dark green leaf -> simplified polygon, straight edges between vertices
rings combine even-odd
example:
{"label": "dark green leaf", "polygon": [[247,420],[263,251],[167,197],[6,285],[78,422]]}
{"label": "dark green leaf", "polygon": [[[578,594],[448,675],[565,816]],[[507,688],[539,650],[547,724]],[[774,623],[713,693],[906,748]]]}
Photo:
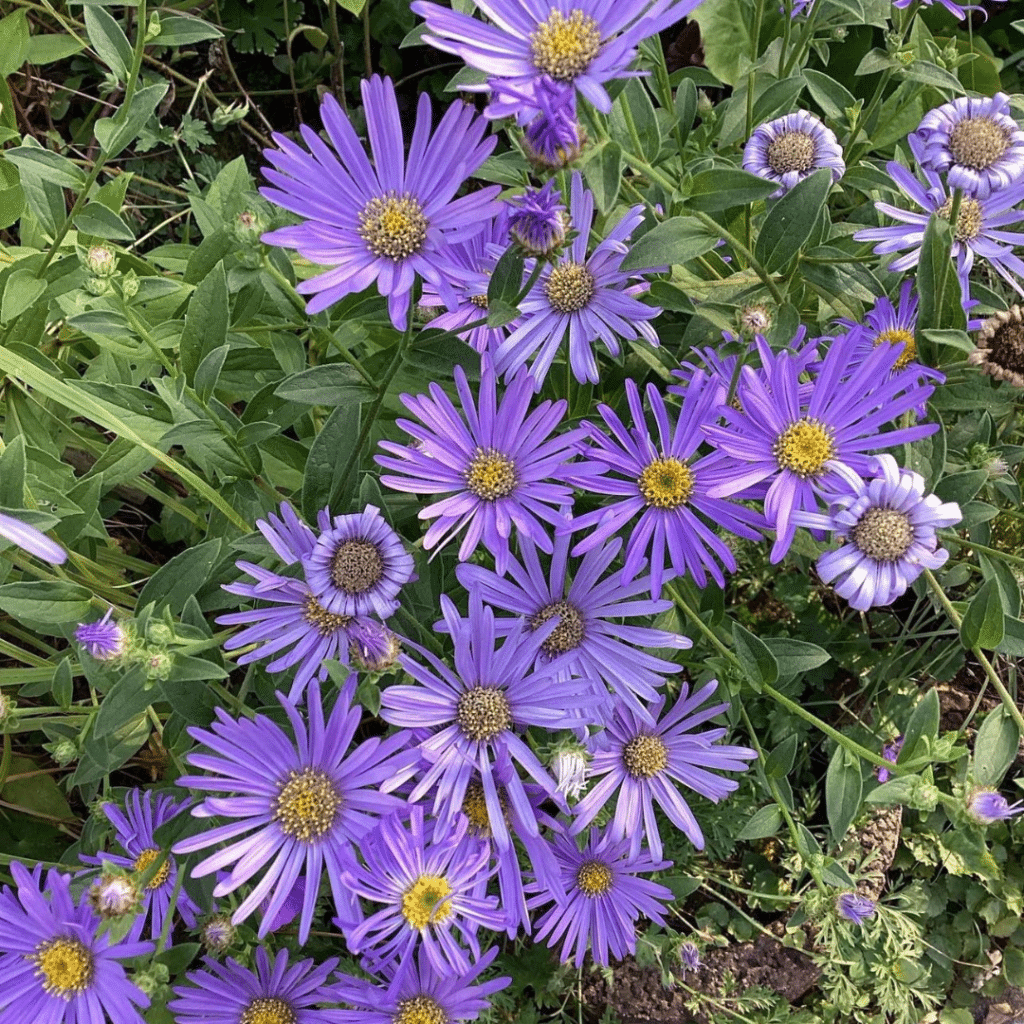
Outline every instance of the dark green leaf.
{"label": "dark green leaf", "polygon": [[1005,707],[1000,705],[988,713],[977,733],[974,750],[974,779],[977,784],[986,787],[997,787],[1012,762],[1016,758],[1020,742],[1020,731],[1016,722]]}
{"label": "dark green leaf", "polygon": [[301,504],[303,515],[308,521],[314,521],[319,510],[328,506],[336,513],[345,510],[358,482],[359,470],[358,460],[348,480],[341,477],[344,461],[338,454],[351,452],[359,435],[360,413],[359,404],[349,403],[335,408],[311,446],[304,473]]}
{"label": "dark green leaf", "polygon": [[837,746],[830,761],[826,776],[826,807],[828,819],[834,842],[838,843],[842,840],[859,811],[863,792],[863,780],[861,766],[859,759],[841,746]]}
{"label": "dark green leaf", "polygon": [[746,824],[736,836],[736,840],[749,840],[769,838],[777,833],[783,824],[783,817],[778,805],[772,804],[761,808],[750,818]]}
{"label": "dark green leaf", "polygon": [[955,502],[962,506],[976,495],[988,479],[988,472],[983,469],[976,469],[950,475],[942,478],[935,487],[935,492],[944,502]]}
{"label": "dark green leaf", "polygon": [[817,171],[799,183],[773,204],[759,231],[755,244],[755,255],[769,273],[779,271],[791,261],[806,243],[823,208],[832,184],[831,170],[824,168]]}
{"label": "dark green leaf", "polygon": [[783,778],[790,773],[794,765],[798,744],[798,739],[796,735],[791,735],[771,751],[765,759],[763,767],[767,777],[774,779]]}
{"label": "dark green leaf", "polygon": [[488,282],[487,295],[488,311],[492,303],[496,305],[514,306],[523,285],[524,256],[517,246],[512,245],[507,248],[499,258]]}
{"label": "dark green leaf", "polygon": [[101,7],[87,6],[84,12],[86,31],[91,45],[100,58],[121,82],[126,82],[133,63],[133,49],[124,32],[114,18]]}
{"label": "dark green leaf", "polygon": [[717,245],[719,238],[713,234],[699,221],[691,217],[682,216],[671,218],[659,224],[642,236],[633,244],[622,262],[622,270],[636,270],[661,266],[682,264],[712,249]]}
{"label": "dark green leaf", "polygon": [[995,649],[1004,637],[1004,613],[998,584],[993,578],[984,582],[971,601],[961,625],[961,641],[967,649],[982,648],[989,651]]}
{"label": "dark green leaf", "polygon": [[33,624],[57,625],[82,621],[90,610],[91,593],[85,588],[68,582],[58,581],[27,581],[0,586],[0,609],[20,620]]}
{"label": "dark green leaf", "polygon": [[897,760],[900,765],[925,754],[925,748],[917,749],[920,741],[926,740],[930,742],[937,738],[940,719],[940,707],[938,691],[933,688],[919,700],[911,715],[904,733],[904,743]]}
{"label": "dark green leaf", "polygon": [[182,367],[190,384],[194,379],[195,372],[204,358],[215,349],[225,345],[229,320],[228,293],[226,275],[223,263],[218,262],[199,284],[190,300],[180,341],[180,350]]}
{"label": "dark green leaf", "polygon": [[172,613],[179,613],[189,598],[208,582],[211,570],[219,562],[223,541],[219,538],[201,543],[173,557],[158,569],[145,585],[138,599],[138,608],[151,603],[158,609],[168,607]]}
{"label": "dark green leaf", "polygon": [[963,330],[966,324],[955,267],[950,254],[953,237],[949,221],[933,214],[925,231],[918,270],[917,290],[920,300],[920,308],[917,329],[922,335],[918,346],[921,351],[925,351],[923,332],[930,329]]}
{"label": "dark green leaf", "polygon": [[594,195],[595,204],[600,212],[606,212],[613,207],[618,196],[622,173],[622,149],[616,140],[611,139],[596,149],[592,157],[583,165],[582,170],[587,184]]}
{"label": "dark green leaf", "polygon": [[825,650],[815,644],[783,637],[770,637],[763,641],[765,645],[777,662],[779,678],[788,678],[804,673],[825,664],[831,657]]}
{"label": "dark green leaf", "polygon": [[280,397],[289,401],[307,405],[337,406],[354,402],[365,402],[375,398],[375,392],[351,365],[338,363],[331,363],[317,366],[289,376],[277,386],[274,393]]}
{"label": "dark green leaf", "polygon": [[684,79],[677,87],[674,99],[674,111],[683,145],[686,142],[695,122],[698,98],[696,85],[690,80]]}
{"label": "dark green leaf", "polygon": [[75,219],[75,226],[78,231],[106,239],[121,241],[125,241],[134,239],[134,234],[122,218],[102,204],[97,202],[89,202],[79,213]]}
{"label": "dark green leaf", "polygon": [[822,110],[826,117],[834,121],[844,118],[847,110],[856,106],[856,99],[844,86],[824,73],[811,69],[806,69],[803,73],[812,97]]}
{"label": "dark green leaf", "polygon": [[763,684],[771,685],[777,680],[779,673],[778,663],[765,643],[738,623],[733,622],[733,637],[735,652],[747,678],[756,691]]}
{"label": "dark green leaf", "polygon": [[137,138],[143,127],[156,110],[170,85],[166,82],[160,82],[137,90],[126,113],[122,107],[114,118],[102,118],[95,123],[94,132],[108,160],[118,155]]}
{"label": "dark green leaf", "polygon": [[692,179],[689,196],[685,200],[690,207],[706,212],[718,211],[755,202],[766,198],[779,187],[777,183],[768,181],[747,172],[733,168],[724,167],[697,173]]}
{"label": "dark green leaf", "polygon": [[180,46],[210,39],[222,38],[222,33],[214,26],[198,18],[180,14],[172,15],[161,14],[159,35],[152,41],[152,45]]}

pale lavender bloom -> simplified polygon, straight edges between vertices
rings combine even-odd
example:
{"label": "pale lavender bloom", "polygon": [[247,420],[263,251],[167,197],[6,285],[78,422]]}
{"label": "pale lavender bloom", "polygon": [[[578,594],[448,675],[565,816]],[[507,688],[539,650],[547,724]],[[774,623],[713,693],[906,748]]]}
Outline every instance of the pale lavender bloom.
{"label": "pale lavender bloom", "polygon": [[482,188],[455,199],[464,182],[479,168],[495,146],[496,137],[483,138],[487,123],[463,102],[452,103],[431,136],[431,105],[427,92],[420,95],[411,145],[406,157],[403,127],[392,81],[375,76],[361,83],[372,164],[340,104],[328,93],[322,103],[321,116],[333,149],[305,124],[299,127],[309,152],[282,135],[272,136],[279,149],[263,152],[274,168],[264,168],[264,175],[273,186],[260,189],[264,198],[306,219],[300,225],[281,228],[262,235],[263,242],[295,249],[306,259],[331,269],[297,285],[298,292],[315,296],[307,304],[308,313],[320,312],[351,293],[361,292],[375,282],[381,295],[387,297],[390,319],[399,330],[405,326],[414,282],[418,276],[445,287],[439,254],[444,244],[473,237],[501,207],[496,200],[498,186]]}
{"label": "pale lavender bloom", "polygon": [[522,323],[499,347],[495,362],[498,372],[508,376],[532,359],[531,371],[538,390],[568,334],[568,354],[571,370],[578,381],[598,383],[599,373],[593,345],[599,338],[614,357],[621,353],[620,339],[635,340],[642,338],[654,346],[659,345],[658,335],[650,323],[662,311],[638,300],[650,287],[640,275],[661,271],[661,266],[623,272],[620,265],[628,252],[629,237],[643,220],[643,206],[633,206],[609,231],[588,256],[588,245],[594,210],[594,195],[583,187],[581,174],[573,172],[570,190],[570,217],[576,237],[554,262],[545,268],[535,286],[521,304]]}
{"label": "pale lavender bloom", "polygon": [[1000,92],[991,97],[959,97],[928,112],[922,120],[916,134],[923,144],[921,166],[946,175],[949,189],[962,189],[965,194],[984,199],[993,192],[1024,181],[1024,131],[1011,115],[1008,95]]}
{"label": "pale lavender bloom", "polygon": [[[462,86],[471,91],[495,90],[495,83],[530,94],[545,76],[576,90],[605,115],[611,111],[611,100],[603,85],[609,81],[638,74],[628,70],[637,54],[639,42],[680,21],[698,6],[700,0],[474,0],[475,6],[488,18],[486,22],[436,4],[416,0],[411,9],[427,21],[426,42],[457,56],[492,79],[486,84]],[[523,105],[504,103],[500,94],[493,98],[487,114],[492,117],[521,116]]]}
{"label": "pale lavender bloom", "polygon": [[937,528],[953,526],[963,518],[957,503],[944,503],[934,495],[925,495],[925,479],[911,470],[900,469],[891,455],[875,455],[868,469],[873,478],[864,481],[857,472],[835,461],[828,490],[821,495],[828,505],[828,513],[800,509],[790,514],[793,524],[833,532],[844,544],[818,557],[817,572],[825,583],[836,581],[834,590],[858,611],[888,605],[902,595],[925,568],[938,569],[948,560],[948,551],[938,547]]}
{"label": "pale lavender bloom", "polygon": [[761,125],[755,130],[745,145],[742,164],[744,169],[764,179],[778,183],[779,187],[772,195],[772,199],[781,196],[819,169],[826,168],[831,170],[833,182],[837,182],[846,171],[842,148],[833,132],[816,117],[806,111],[800,110]]}
{"label": "pale lavender bloom", "polygon": [[35,527],[4,513],[0,513],[0,537],[10,541],[30,554],[56,565],[63,564],[68,558],[66,551]]}
{"label": "pale lavender bloom", "polygon": [[836,907],[839,914],[849,922],[860,925],[876,913],[876,905],[874,901],[853,891],[843,893],[836,899]]}
{"label": "pale lavender bloom", "polygon": [[978,822],[985,825],[1009,819],[1024,812],[1024,801],[1018,801],[1011,806],[1004,796],[994,789],[980,788],[973,791],[967,801],[967,811]]}
{"label": "pale lavender bloom", "polygon": [[633,853],[638,854],[645,837],[653,859],[662,859],[662,842],[654,809],[656,803],[679,830],[701,851],[705,844],[701,828],[677,785],[682,784],[717,804],[738,788],[738,781],[714,773],[718,771],[746,771],[745,761],[756,759],[757,751],[741,746],[719,744],[729,730],[721,727],[694,733],[695,728],[729,709],[728,702],[701,708],[719,686],[714,679],[693,694],[685,683],[674,706],[664,714],[665,698],[659,699],[651,709],[652,725],[647,716],[641,717],[620,703],[602,733],[591,742],[594,748],[590,771],[591,778],[604,776],[574,808],[575,820],[570,831],[576,836],[590,824],[617,792],[615,815],[609,827],[612,838],[629,839]]}
{"label": "pale lavender bloom", "polygon": [[683,943],[680,949],[680,958],[685,970],[697,970],[701,965],[699,950],[697,946],[692,942],[688,941]]}
{"label": "pale lavender bloom", "polygon": [[[1024,245],[1024,233],[1004,230],[1024,219],[1024,211],[1016,208],[1024,197],[1024,180],[990,194],[987,198],[962,196],[953,233],[951,253],[956,263],[962,301],[966,310],[970,301],[970,274],[976,258],[984,259],[1016,292],[1024,295],[1024,262],[1014,253],[1014,247]],[[948,220],[952,213],[953,198],[939,174],[923,165],[925,154],[923,142],[912,134],[907,141],[926,181],[926,185],[896,161],[888,162],[887,169],[897,187],[924,212],[907,210],[882,202],[875,202],[876,209],[902,223],[887,227],[862,229],[854,234],[854,240],[877,242],[873,250],[879,254],[906,252],[889,263],[888,270],[901,273],[918,265],[926,230],[933,214]]]}

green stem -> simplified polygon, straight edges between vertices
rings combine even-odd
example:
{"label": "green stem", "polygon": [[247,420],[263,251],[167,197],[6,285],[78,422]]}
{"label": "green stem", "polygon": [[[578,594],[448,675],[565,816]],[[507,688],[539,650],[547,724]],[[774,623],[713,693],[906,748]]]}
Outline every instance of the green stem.
{"label": "green stem", "polygon": [[728,241],[737,253],[743,257],[768,289],[779,308],[784,305],[786,301],[785,297],[779,289],[772,276],[768,273],[743,242],[703,211],[691,209],[687,212],[698,219],[706,226]]}
{"label": "green stem", "polygon": [[940,536],[944,544],[954,543],[963,548],[967,548],[996,557],[1010,564],[1024,566],[1024,557],[1011,554],[976,542],[972,540],[966,540],[952,533],[942,532]]}
{"label": "green stem", "polygon": [[[978,646],[968,648],[982,667],[986,676],[998,693],[1004,706],[1017,725],[1022,735],[1024,735],[1024,715],[996,672],[993,665]],[[963,619],[953,606],[948,597],[930,569],[925,568],[923,574],[929,585],[950,621],[959,632]]]}

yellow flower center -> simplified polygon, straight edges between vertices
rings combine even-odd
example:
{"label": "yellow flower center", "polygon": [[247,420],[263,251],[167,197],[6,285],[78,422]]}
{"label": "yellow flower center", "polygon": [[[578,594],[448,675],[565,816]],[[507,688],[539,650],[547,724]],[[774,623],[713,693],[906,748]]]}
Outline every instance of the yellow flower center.
{"label": "yellow flower center", "polygon": [[394,1024],[450,1024],[450,1019],[442,1007],[431,997],[422,995],[398,1001],[398,1011],[392,1018]]}
{"label": "yellow flower center", "polygon": [[306,597],[303,612],[303,619],[317,630],[321,636],[327,637],[345,629],[352,621],[351,616],[337,615],[329,612],[310,594]]}
{"label": "yellow flower center", "polygon": [[639,492],[649,505],[663,509],[676,508],[686,503],[693,493],[695,481],[694,475],[684,462],[672,457],[657,458],[644,468],[637,480]]}
{"label": "yellow flower center", "polygon": [[868,508],[851,531],[851,538],[855,546],[869,558],[879,562],[895,562],[902,558],[912,545],[914,537],[913,527],[905,513],[898,510],[876,506]]}
{"label": "yellow flower center", "polygon": [[514,461],[508,456],[492,448],[484,449],[479,447],[465,471],[465,477],[468,490],[483,500],[494,501],[508,496],[516,489],[518,478]]}
{"label": "yellow flower center", "polygon": [[613,886],[613,876],[611,870],[606,864],[596,860],[589,860],[581,864],[577,872],[576,881],[577,888],[585,895],[592,898],[607,894]]}
{"label": "yellow flower center", "polygon": [[347,594],[352,595],[363,594],[378,584],[384,575],[384,563],[379,550],[371,541],[361,539],[347,540],[339,545],[331,561],[330,576],[335,585]]}
{"label": "yellow flower center", "polygon": [[553,309],[558,313],[567,314],[577,312],[587,306],[595,291],[595,281],[593,276],[585,266],[571,261],[554,266],[544,286],[545,293]]}
{"label": "yellow flower center", "polygon": [[[133,872],[144,872],[154,864],[161,852],[156,848],[147,848],[140,853],[133,863]],[[170,875],[171,861],[169,856],[146,885],[147,890],[155,890],[168,881]]]}
{"label": "yellow flower center", "polygon": [[903,350],[892,368],[897,371],[903,371],[916,356],[916,343],[912,333],[904,329],[890,329],[880,333],[873,342],[875,348],[886,342],[892,346],[903,345]]}
{"label": "yellow flower center", "polygon": [[308,843],[316,841],[330,831],[342,801],[333,781],[324,771],[314,768],[306,768],[301,771],[291,771],[282,785],[274,802],[274,818],[285,835]]}
{"label": "yellow flower center", "polygon": [[651,778],[667,766],[667,749],[664,743],[659,737],[651,735],[637,735],[628,741],[623,748],[622,760],[625,768],[633,778]]}
{"label": "yellow flower center", "polygon": [[[961,200],[954,232],[956,240],[962,242],[968,242],[977,237],[981,230],[983,219],[983,213],[981,203],[977,200],[964,196]],[[940,219],[949,221],[952,211],[952,198],[946,200],[936,212]]]}
{"label": "yellow flower center", "polygon": [[467,737],[475,742],[489,741],[512,726],[511,709],[507,698],[501,690],[495,687],[486,687],[478,685],[464,692],[458,699],[456,711],[456,722]]}
{"label": "yellow flower center", "polygon": [[469,297],[469,301],[475,306],[483,310],[488,310],[488,297],[486,293],[480,293]]}
{"label": "yellow flower center", "polygon": [[775,173],[781,175],[792,172],[804,172],[813,168],[816,149],[814,139],[804,131],[790,131],[781,135],[769,144],[766,156],[768,164]]}
{"label": "yellow flower center", "polygon": [[777,439],[773,447],[773,453],[781,470],[787,469],[804,478],[820,474],[826,462],[835,456],[836,452],[831,428],[815,419],[804,418],[789,426]]}
{"label": "yellow flower center", "polygon": [[420,876],[402,896],[402,914],[411,927],[421,930],[429,924],[443,923],[453,912],[452,903],[448,898],[453,892],[445,877],[438,875],[425,874]]}
{"label": "yellow flower center", "polygon": [[950,134],[949,150],[957,163],[975,170],[983,170],[993,165],[1003,156],[1009,147],[1010,140],[1005,129],[989,117],[965,118],[956,124]]}
{"label": "yellow flower center", "polygon": [[579,9],[574,9],[566,16],[557,10],[552,10],[548,18],[539,24],[531,36],[531,59],[537,69],[558,81],[569,82],[585,72],[600,51],[601,41],[600,31],[596,20]]}
{"label": "yellow flower center", "polygon": [[68,1000],[91,985],[94,975],[94,960],[91,951],[76,938],[60,937],[43,943],[36,948],[36,952],[28,958],[36,963],[37,974],[42,976],[44,990],[49,994]]}
{"label": "yellow flower center", "polygon": [[275,997],[260,997],[253,1000],[246,1008],[241,1015],[239,1024],[297,1024],[297,1015],[291,1006],[283,1000]]}
{"label": "yellow flower center", "polygon": [[538,611],[530,620],[530,626],[534,630],[553,617],[560,616],[561,620],[542,645],[542,650],[551,657],[576,649],[583,641],[585,632],[583,619],[578,609],[565,600],[549,604]]}
{"label": "yellow flower center", "polygon": [[359,233],[375,256],[389,258],[397,262],[419,251],[426,239],[428,222],[417,199],[407,192],[400,197],[391,192],[385,196],[372,198],[363,208],[359,215]]}

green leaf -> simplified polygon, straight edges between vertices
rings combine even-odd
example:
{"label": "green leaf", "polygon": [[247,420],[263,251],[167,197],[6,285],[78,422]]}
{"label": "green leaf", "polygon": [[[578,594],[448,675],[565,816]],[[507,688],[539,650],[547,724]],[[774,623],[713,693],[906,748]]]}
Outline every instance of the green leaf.
{"label": "green leaf", "polygon": [[823,208],[832,184],[831,170],[823,168],[801,181],[773,204],[759,231],[754,247],[755,255],[769,273],[781,270],[794,258],[808,240]]}
{"label": "green leaf", "polygon": [[1016,722],[1005,707],[1000,705],[988,713],[977,733],[974,749],[974,779],[981,786],[994,788],[999,785],[1005,773],[1016,757],[1020,742],[1020,731]]}
{"label": "green leaf", "polygon": [[83,587],[65,581],[26,581],[0,586],[0,609],[20,620],[33,624],[56,625],[81,622],[90,610],[91,593]]}
{"label": "green leaf", "polygon": [[986,579],[995,579],[1000,592],[1001,601],[1006,615],[1015,618],[1020,615],[1021,605],[1021,587],[1013,573],[1006,564],[998,558],[991,558],[983,553],[978,553],[979,561]]}
{"label": "green leaf", "polygon": [[180,46],[211,39],[223,38],[223,34],[214,26],[198,18],[181,14],[171,15],[161,14],[160,33],[149,45]]}
{"label": "green leaf", "polygon": [[195,391],[202,402],[207,403],[213,395],[230,349],[228,345],[222,345],[207,354],[200,363],[195,374]]}
{"label": "green leaf", "polygon": [[824,73],[811,69],[807,69],[802,73],[812,97],[828,119],[835,121],[845,118],[847,110],[856,106],[856,99],[844,86]]}
{"label": "green leaf", "polygon": [[748,204],[766,198],[779,187],[777,183],[768,181],[740,169],[724,167],[695,174],[691,182],[690,194],[686,199],[687,205],[704,212],[714,212]]}
{"label": "green leaf", "polygon": [[686,142],[695,122],[698,99],[697,89],[694,83],[688,79],[684,79],[678,85],[674,99],[674,111],[682,145]]}
{"label": "green leaf", "polygon": [[31,270],[23,268],[16,270],[8,276],[0,305],[0,323],[10,323],[42,297],[46,290],[46,281],[38,279]]}
{"label": "green leaf", "polygon": [[285,378],[275,389],[274,394],[289,401],[306,405],[337,406],[353,402],[367,402],[377,396],[375,390],[368,385],[354,367],[341,363],[330,363],[313,367]]}
{"label": "green leaf", "polygon": [[[926,740],[930,742],[937,739],[940,719],[940,705],[938,691],[932,688],[915,706],[904,732],[904,743],[896,763],[903,764],[923,755],[925,751],[921,741]],[[923,749],[916,749],[920,744]]]}
{"label": "green leaf", "polygon": [[783,824],[783,818],[780,808],[775,803],[761,808],[751,817],[735,838],[739,840],[749,840],[769,838],[777,833]]}
{"label": "green leaf", "polygon": [[795,734],[788,737],[772,750],[765,759],[763,767],[767,777],[773,779],[783,778],[791,772],[794,764],[799,740]]}
{"label": "green leaf", "polygon": [[967,649],[982,648],[988,650],[996,649],[1004,637],[1004,613],[998,584],[993,578],[984,582],[971,601],[961,624],[961,641]]}
{"label": "green leaf", "polygon": [[867,803],[884,805],[907,804],[912,798],[920,782],[919,776],[904,776],[892,779],[870,791],[865,799]]}
{"label": "green leaf", "polygon": [[613,207],[619,194],[622,172],[622,149],[616,140],[609,139],[606,143],[595,148],[593,154],[582,167],[583,174],[592,193],[598,210],[604,213]]}
{"label": "green leaf", "polygon": [[32,35],[29,39],[26,56],[29,63],[36,65],[45,65],[64,59],[80,52],[85,46],[84,42],[70,36],[54,33]]}
{"label": "green leaf", "polygon": [[100,58],[121,82],[127,82],[129,71],[133,64],[133,49],[124,32],[116,21],[107,11],[100,7],[87,6],[84,13],[86,30],[91,45]]}
{"label": "green leaf", "polygon": [[863,779],[860,760],[842,746],[837,746],[830,761],[826,776],[826,807],[829,824],[835,843],[840,843],[860,810],[863,791]]}
{"label": "green leaf", "polygon": [[765,643],[738,623],[733,622],[733,637],[735,653],[748,680],[757,691],[763,684],[772,685],[777,680],[779,673],[778,663]]}
{"label": "green leaf", "polygon": [[222,262],[218,262],[199,284],[190,300],[180,341],[181,364],[187,380],[192,384],[198,366],[209,353],[226,344],[230,310],[229,305],[226,272]]}
{"label": "green leaf", "polygon": [[[39,765],[29,757],[14,756],[11,761],[8,778],[0,794],[5,802],[46,816],[63,820],[74,819],[75,815],[57,784],[50,775],[39,772]],[[15,776],[29,776],[24,778],[19,778]]]}
{"label": "green leaf", "polygon": [[[640,152],[635,155],[645,158],[648,162],[653,163],[657,160],[661,145],[660,131],[651,98],[641,80],[634,78],[628,80],[615,102],[609,115],[609,129],[613,138],[630,151],[636,150],[636,140],[639,140]],[[636,135],[635,141],[626,118],[631,116]],[[628,105],[628,110],[623,109]]]}
{"label": "green leaf", "polygon": [[657,225],[632,244],[622,263],[622,270],[634,270],[660,266],[682,264],[714,248],[720,240],[699,221],[691,217],[681,216],[668,219]]}
{"label": "green leaf", "polygon": [[16,72],[26,60],[30,38],[26,11],[18,10],[0,19],[0,78],[6,78]]}
{"label": "green leaf", "polygon": [[514,308],[516,300],[523,285],[524,256],[515,245],[510,245],[500,256],[489,279],[487,288],[488,322],[490,322],[491,306],[496,308],[504,306]]}
{"label": "green leaf", "polygon": [[810,671],[824,664],[831,659],[831,654],[815,644],[783,637],[770,637],[763,641],[777,662],[779,677],[785,679]]}
{"label": "green leaf", "polygon": [[[953,237],[950,222],[933,213],[925,231],[918,270],[917,290],[920,300],[920,308],[917,329],[921,335],[926,329],[963,330],[966,324],[955,267],[951,255]],[[918,350],[925,351],[922,337],[919,341]]]}
{"label": "green leaf", "polygon": [[152,702],[160,697],[160,691],[151,684],[147,686],[146,672],[144,666],[138,666],[115,681],[113,685],[104,695],[94,722],[92,734],[95,739],[103,739],[123,728],[145,711]]}
{"label": "green leaf", "polygon": [[720,81],[729,85],[736,85],[748,64],[752,46],[752,18],[749,0],[703,0],[700,6],[699,19],[701,41],[703,45],[705,65]]}
{"label": "green leaf", "polygon": [[915,59],[909,66],[900,68],[900,73],[906,78],[933,87],[949,98],[949,95],[964,95],[965,90],[957,76],[933,63],[928,61]]}
{"label": "green leaf", "polygon": [[11,162],[21,170],[34,176],[39,179],[64,187],[81,189],[85,182],[85,175],[74,163],[57,153],[34,145],[23,145],[16,148],[3,151],[3,158]]}
{"label": "green leaf", "polygon": [[94,133],[109,160],[118,155],[137,138],[143,127],[156,110],[167,91],[169,83],[161,82],[137,90],[126,113],[123,106],[115,117],[98,120],[94,128]]}
{"label": "green leaf", "polygon": [[76,229],[81,232],[109,240],[126,241],[134,239],[134,233],[120,217],[102,204],[97,202],[89,202],[77,215],[74,222]]}
{"label": "green leaf", "polygon": [[1003,973],[1006,980],[1009,985],[1020,987],[1024,986],[1024,952],[1018,947],[1010,945],[1005,948],[1003,955]]}
{"label": "green leaf", "polygon": [[303,515],[308,521],[315,521],[317,513],[321,508],[330,507],[334,513],[345,510],[358,482],[358,464],[347,480],[340,477],[344,461],[338,454],[350,452],[359,435],[360,408],[357,403],[351,402],[335,408],[311,446],[304,472],[301,503]]}
{"label": "green leaf", "polygon": [[201,543],[178,554],[161,566],[149,579],[139,595],[137,607],[142,608],[152,603],[157,611],[166,606],[174,614],[180,613],[189,598],[200,590],[209,580],[212,569],[220,560],[223,541],[219,538]]}
{"label": "green leaf", "polygon": [[935,494],[945,502],[955,502],[962,506],[976,495],[988,479],[988,472],[983,469],[976,469],[950,475],[942,478],[935,487]]}

